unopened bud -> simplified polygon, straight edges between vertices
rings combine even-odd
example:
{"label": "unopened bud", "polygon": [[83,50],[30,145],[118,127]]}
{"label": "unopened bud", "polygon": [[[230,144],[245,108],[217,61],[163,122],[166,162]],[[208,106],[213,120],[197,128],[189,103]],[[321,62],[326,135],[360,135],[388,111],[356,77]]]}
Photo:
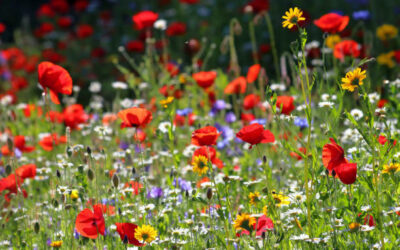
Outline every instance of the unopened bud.
{"label": "unopened bud", "polygon": [[7,164],[5,170],[6,174],[9,175],[11,174],[12,170],[12,169],[11,165]]}
{"label": "unopened bud", "polygon": [[210,188],[208,188],[207,193],[207,197],[210,201],[213,195],[212,189]]}
{"label": "unopened bud", "polygon": [[68,157],[70,158],[72,155],[72,148],[69,146],[67,146],[66,152]]}
{"label": "unopened bud", "polygon": [[94,179],[94,173],[92,169],[88,169],[87,174],[88,178],[90,181]]}
{"label": "unopened bud", "polygon": [[115,173],[112,178],[112,182],[114,187],[117,188],[119,185],[119,180],[120,182],[118,175]]}
{"label": "unopened bud", "polygon": [[36,234],[39,233],[40,229],[40,226],[38,222],[35,222],[34,225],[34,231]]}
{"label": "unopened bud", "polygon": [[61,178],[61,173],[57,168],[56,175],[58,178]]}
{"label": "unopened bud", "polygon": [[89,154],[90,157],[92,152],[92,151],[90,147],[88,145],[86,149],[87,149],[87,151],[88,155]]}

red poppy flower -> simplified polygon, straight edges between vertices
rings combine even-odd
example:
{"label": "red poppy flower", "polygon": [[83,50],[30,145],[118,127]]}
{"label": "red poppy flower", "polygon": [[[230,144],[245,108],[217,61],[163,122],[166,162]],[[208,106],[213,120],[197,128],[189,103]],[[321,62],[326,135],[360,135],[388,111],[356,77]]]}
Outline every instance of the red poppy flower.
{"label": "red poppy flower", "polygon": [[34,164],[27,164],[22,166],[21,166],[16,169],[15,172],[17,176],[23,179],[30,178],[34,178],[36,175],[36,165]]}
{"label": "red poppy flower", "polygon": [[335,33],[343,31],[348,24],[349,22],[349,17],[347,16],[343,16],[336,13],[329,13],[322,16],[318,19],[314,20],[314,24],[322,30],[322,31],[331,33]]}
{"label": "red poppy flower", "polygon": [[6,30],[6,26],[4,24],[0,22],[0,34],[4,32]]}
{"label": "red poppy flower", "polygon": [[216,128],[212,126],[208,126],[195,130],[192,134],[192,138],[191,142],[193,145],[200,146],[208,146],[215,145],[218,138],[221,133],[218,133],[217,128]]}
{"label": "red poppy flower", "polygon": [[4,190],[8,190],[10,194],[11,193],[17,193],[17,181],[18,183],[18,188],[23,183],[23,179],[19,177],[14,174],[10,174],[10,175],[1,179],[0,180],[0,193],[4,191]]}
{"label": "red poppy flower", "polygon": [[261,143],[273,143],[275,140],[275,138],[271,131],[267,130],[265,130],[263,125],[257,123],[253,123],[253,124],[243,127],[236,135],[236,137],[252,145],[251,146],[250,148],[254,145]]}
{"label": "red poppy flower", "polygon": [[151,28],[156,20],[158,19],[158,14],[151,11],[142,11],[132,17],[132,19],[135,25],[136,29],[141,30],[147,28]]}
{"label": "red poppy flower", "polygon": [[51,134],[53,135],[49,135],[44,137],[39,141],[39,145],[46,151],[52,151],[54,146],[57,145],[58,145],[61,143],[66,143],[67,138],[65,137],[67,136],[59,136],[55,133]]}
{"label": "red poppy flower", "polygon": [[27,104],[23,110],[24,116],[28,118],[31,117],[32,113],[36,114],[37,116],[41,116],[43,112],[42,108],[39,106],[34,105],[36,104]]}
{"label": "red poppy flower", "polygon": [[395,52],[394,50],[394,57],[397,63],[400,63],[400,50],[396,50]]}
{"label": "red poppy flower", "polygon": [[26,146],[26,143],[25,136],[22,135],[18,135],[14,137],[14,147],[19,149],[22,152],[31,152],[35,150],[35,147],[33,146]]}
{"label": "red poppy flower", "polygon": [[152,118],[152,113],[146,109],[134,107],[133,108],[129,108],[121,111],[118,114],[118,116],[122,121],[121,127],[144,127],[149,123],[151,122]]}
{"label": "red poppy flower", "polygon": [[331,143],[326,144],[323,146],[322,157],[323,164],[330,172],[342,164],[347,164],[348,162],[344,157],[344,152],[343,148],[338,145],[334,140],[333,138],[330,138]]}
{"label": "red poppy flower", "polygon": [[389,101],[385,99],[380,99],[377,104],[378,109],[379,108],[383,108]]}
{"label": "red poppy flower", "polygon": [[[379,135],[378,140],[378,141],[381,145],[385,145],[387,141],[388,141],[386,137],[382,135]],[[395,140],[393,140],[393,145],[394,147],[397,143],[397,141]]]}
{"label": "red poppy flower", "polygon": [[72,23],[72,19],[70,17],[66,16],[64,17],[62,17],[58,18],[57,23],[60,28],[66,28],[70,27]]}
{"label": "red poppy flower", "polygon": [[207,71],[209,72],[201,71],[203,72],[194,73],[192,76],[193,78],[196,82],[201,88],[206,89],[213,85],[215,80],[217,76],[217,73],[213,71]]}
{"label": "red poppy flower", "polygon": [[13,75],[11,79],[11,83],[13,91],[18,91],[23,89],[27,87],[28,86],[28,82],[24,77],[18,76]]}
{"label": "red poppy flower", "polygon": [[140,191],[143,187],[143,185],[138,182],[134,181],[130,180],[132,181],[127,182],[124,187],[127,188],[131,188],[133,189],[132,193],[135,195],[138,195]]}
{"label": "red poppy flower", "polygon": [[52,110],[51,110],[46,114],[46,118],[49,118],[51,122],[63,123],[64,122],[64,118],[62,113]]}
{"label": "red poppy flower", "polygon": [[226,94],[237,94],[241,93],[241,94],[245,93],[247,85],[246,78],[242,76],[236,78],[225,87],[224,92]]}
{"label": "red poppy flower", "polygon": [[166,30],[166,35],[169,36],[177,36],[182,35],[186,33],[186,24],[182,22],[174,22],[170,24]]}
{"label": "red poppy flower", "polygon": [[93,27],[90,25],[86,24],[82,24],[78,26],[76,31],[77,37],[81,39],[89,37],[93,34]]}
{"label": "red poppy flower", "polygon": [[78,233],[85,237],[93,239],[97,238],[99,233],[104,236],[105,230],[105,224],[103,215],[102,210],[99,206],[94,206],[93,208],[93,212],[89,209],[85,209],[80,212],[77,217],[75,223],[75,227]]}
{"label": "red poppy flower", "polygon": [[135,237],[135,231],[138,226],[136,224],[130,223],[115,223],[115,224],[117,227],[116,231],[119,233],[121,240],[130,244],[132,244],[136,246],[144,246],[144,244],[140,243]]}
{"label": "red poppy flower", "polygon": [[259,64],[254,64],[256,65],[251,66],[248,71],[247,76],[247,81],[248,83],[252,83],[257,80],[261,67]]}
{"label": "red poppy flower", "polygon": [[243,108],[246,110],[252,109],[258,105],[260,101],[260,97],[258,95],[252,94],[250,94],[246,96],[243,101]]}
{"label": "red poppy flower", "polygon": [[85,0],[77,0],[74,5],[74,7],[75,11],[80,12],[84,11],[88,6],[89,5],[89,1]]}
{"label": "red poppy flower", "polygon": [[291,112],[295,109],[294,102],[294,98],[291,96],[278,96],[276,102],[276,107],[279,108],[281,113],[286,115],[290,115]]}
{"label": "red poppy flower", "polygon": [[[291,152],[290,155],[292,157],[298,160],[298,161],[303,159],[302,156],[295,152]],[[301,147],[298,149],[301,153],[306,154],[306,148],[302,147]]]}
{"label": "red poppy flower", "polygon": [[251,113],[242,113],[241,116],[241,120],[245,123],[251,122],[251,121],[255,120],[255,115]]}
{"label": "red poppy flower", "polygon": [[[66,58],[62,55],[58,53],[51,48],[47,49],[44,49],[42,52],[42,57],[47,60],[53,63],[59,63],[64,61],[65,59]],[[71,91],[72,93],[72,89],[71,87]]]}
{"label": "red poppy flower", "polygon": [[337,175],[342,182],[342,183],[347,184],[352,184],[355,182],[357,175],[357,164],[355,163],[343,163],[334,169],[337,174]]}
{"label": "red poppy flower", "polygon": [[133,41],[129,41],[126,45],[126,47],[127,51],[132,52],[143,52],[145,47],[143,42],[139,40],[131,40]]}
{"label": "red poppy flower", "polygon": [[334,53],[334,57],[341,60],[345,58],[345,56],[350,56],[355,58],[359,57],[361,50],[360,52],[360,47],[358,43],[352,40],[346,40],[341,42],[340,42],[335,45],[333,55]]}
{"label": "red poppy flower", "polygon": [[252,8],[252,12],[257,14],[264,11],[268,11],[269,9],[269,0],[252,0],[245,5],[247,6],[251,6]]}
{"label": "red poppy flower", "polygon": [[43,4],[43,6],[42,4],[36,13],[37,17],[50,17],[50,18],[54,16],[55,14],[54,10],[53,10],[49,4]]}
{"label": "red poppy flower", "polygon": [[56,104],[60,104],[57,94],[59,93],[64,94],[70,95],[72,92],[72,80],[68,72],[63,68],[50,62],[41,62],[38,67],[38,80],[41,85],[45,91],[49,88],[50,92],[50,97],[52,101]]}
{"label": "red poppy flower", "polygon": [[65,0],[51,0],[50,3],[51,7],[57,12],[63,14],[64,14],[69,11],[69,6],[67,1]]}
{"label": "red poppy flower", "polygon": [[[274,224],[272,220],[268,217],[264,215],[260,216],[257,221],[253,226],[253,230],[256,230],[256,236],[262,236],[263,233],[271,230],[274,228]],[[244,234],[246,235],[250,235],[249,231],[245,230],[241,230],[240,233],[237,233],[237,236],[240,236]]]}
{"label": "red poppy flower", "polygon": [[110,205],[101,204],[97,204],[93,206],[101,208],[102,212],[108,216],[112,216],[115,215],[115,207]]}
{"label": "red poppy flower", "polygon": [[74,130],[75,129],[79,129],[79,125],[85,123],[89,118],[89,117],[85,112],[82,105],[78,104],[74,104],[65,108],[63,112],[64,122],[64,124]]}
{"label": "red poppy flower", "polygon": [[204,146],[195,150],[192,157],[192,163],[195,159],[195,157],[200,155],[204,156],[215,165],[220,169],[222,169],[224,165],[223,166],[223,162],[215,155],[217,155],[216,150],[212,147]]}

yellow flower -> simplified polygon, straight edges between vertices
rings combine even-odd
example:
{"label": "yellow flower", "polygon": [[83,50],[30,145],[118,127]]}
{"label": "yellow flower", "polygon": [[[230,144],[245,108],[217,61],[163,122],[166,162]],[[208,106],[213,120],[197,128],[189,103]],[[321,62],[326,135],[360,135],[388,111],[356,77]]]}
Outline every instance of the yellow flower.
{"label": "yellow flower", "polygon": [[62,245],[63,241],[54,241],[50,243],[50,246],[56,248],[60,248]]}
{"label": "yellow flower", "polygon": [[157,236],[157,232],[152,226],[148,225],[142,225],[141,227],[137,227],[135,231],[134,237],[141,242],[145,242],[149,243],[155,240],[156,236]]}
{"label": "yellow flower", "polygon": [[249,193],[248,198],[251,200],[249,201],[251,205],[256,205],[256,204],[260,199],[260,194],[257,190],[256,192],[252,193],[254,192],[250,192],[250,195]]}
{"label": "yellow flower", "polygon": [[283,205],[288,205],[290,204],[290,200],[288,196],[283,196],[285,195],[273,193],[272,195],[276,205],[277,206],[279,207]]}
{"label": "yellow flower", "polygon": [[347,72],[345,77],[343,78],[342,79],[342,85],[341,85],[344,90],[348,90],[351,92],[353,92],[358,86],[359,85],[361,86],[363,83],[363,81],[366,77],[366,72],[364,69],[362,72],[361,68],[356,68],[355,70]]}
{"label": "yellow flower", "polygon": [[393,59],[394,55],[394,53],[392,50],[391,52],[385,53],[380,54],[377,58],[378,65],[379,64],[384,65],[390,68],[393,68],[395,65],[395,63]]}
{"label": "yellow flower", "polygon": [[335,45],[341,41],[341,37],[339,35],[335,34],[336,35],[330,35],[326,38],[325,42],[326,46],[332,49],[334,49]]}
{"label": "yellow flower", "polygon": [[200,175],[202,175],[206,173],[208,169],[208,161],[207,157],[206,157],[202,155],[197,155],[199,156],[195,156],[194,160],[192,163],[193,168],[193,172],[197,173]]}
{"label": "yellow flower", "polygon": [[359,226],[360,228],[360,224],[356,222],[354,222],[350,224],[349,227],[351,231],[355,231],[358,230]]}
{"label": "yellow flower", "polygon": [[398,33],[398,29],[394,26],[389,24],[383,24],[377,28],[376,33],[377,36],[380,40],[385,41],[392,39],[396,37]]}
{"label": "yellow flower", "polygon": [[268,214],[268,207],[266,204],[263,208],[263,214],[267,216]]}
{"label": "yellow flower", "polygon": [[396,172],[399,172],[400,170],[400,163],[392,163],[389,165],[384,165],[382,172],[382,174],[392,174]]}
{"label": "yellow flower", "polygon": [[74,189],[75,190],[72,190],[70,195],[71,199],[75,200],[79,198],[79,194],[78,190]]}
{"label": "yellow flower", "polygon": [[246,230],[250,231],[252,226],[256,223],[256,219],[249,214],[245,213],[241,214],[238,214],[236,219],[234,222],[234,228],[237,230]]}
{"label": "yellow flower", "polygon": [[179,77],[179,81],[181,84],[185,84],[186,82],[186,76],[184,74],[180,74]]}
{"label": "yellow flower", "polygon": [[167,108],[169,104],[173,102],[174,98],[175,97],[169,96],[168,98],[160,101],[160,104],[165,108]]}
{"label": "yellow flower", "polygon": [[294,9],[292,8],[285,12],[285,16],[283,16],[281,17],[285,20],[282,23],[283,28],[288,27],[288,29],[290,29],[300,21],[304,21],[305,19],[302,15],[303,13],[299,8],[295,7]]}

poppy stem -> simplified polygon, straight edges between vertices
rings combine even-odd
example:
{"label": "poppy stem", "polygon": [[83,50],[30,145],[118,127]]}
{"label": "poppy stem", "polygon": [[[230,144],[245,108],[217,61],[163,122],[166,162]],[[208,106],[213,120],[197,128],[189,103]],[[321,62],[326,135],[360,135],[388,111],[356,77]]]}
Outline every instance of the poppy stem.
{"label": "poppy stem", "polygon": [[268,12],[265,12],[265,18],[267,25],[268,31],[270,36],[270,40],[273,58],[274,64],[275,69],[277,78],[280,83],[281,78],[280,74],[277,50],[276,47],[274,31],[272,23],[270,16]]}

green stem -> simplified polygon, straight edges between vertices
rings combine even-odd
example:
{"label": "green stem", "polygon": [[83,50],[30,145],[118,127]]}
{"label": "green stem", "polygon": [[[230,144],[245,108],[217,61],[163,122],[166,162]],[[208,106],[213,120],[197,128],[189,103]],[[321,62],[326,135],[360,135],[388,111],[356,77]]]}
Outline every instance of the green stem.
{"label": "green stem", "polygon": [[267,25],[268,31],[270,35],[270,40],[273,58],[275,71],[276,71],[276,75],[279,82],[281,79],[279,67],[279,60],[276,47],[274,31],[272,23],[270,16],[268,12],[265,12],[265,18]]}

